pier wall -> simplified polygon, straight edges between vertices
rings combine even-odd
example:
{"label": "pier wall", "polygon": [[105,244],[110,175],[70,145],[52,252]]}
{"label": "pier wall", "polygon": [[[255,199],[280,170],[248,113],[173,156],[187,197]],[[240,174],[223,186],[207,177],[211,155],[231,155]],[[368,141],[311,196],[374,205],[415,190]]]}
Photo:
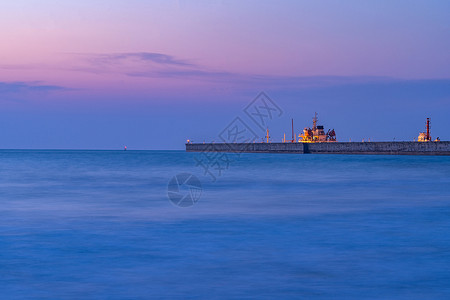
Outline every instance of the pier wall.
{"label": "pier wall", "polygon": [[231,144],[223,143],[212,143],[198,144],[193,143],[189,144],[186,144],[186,152],[233,152],[256,153],[304,153],[304,148],[303,143],[229,143]]}
{"label": "pier wall", "polygon": [[312,143],[308,144],[305,150],[305,153],[332,153],[355,154],[390,154],[399,155],[403,154],[418,155],[450,155],[450,142],[338,142],[336,143]]}
{"label": "pier wall", "polygon": [[195,143],[186,144],[186,152],[233,152],[256,153],[297,153],[301,154],[305,153],[318,154],[377,154],[400,155],[450,155],[450,141],[442,141],[440,142],[344,142],[322,143],[236,143],[232,144],[220,143],[195,144]]}

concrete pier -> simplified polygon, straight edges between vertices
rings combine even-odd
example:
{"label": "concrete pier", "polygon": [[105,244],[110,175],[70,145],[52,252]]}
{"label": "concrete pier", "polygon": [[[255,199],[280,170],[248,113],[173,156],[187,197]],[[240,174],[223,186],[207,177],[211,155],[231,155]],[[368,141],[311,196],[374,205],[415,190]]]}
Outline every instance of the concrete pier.
{"label": "concrete pier", "polygon": [[371,154],[394,155],[450,155],[450,141],[442,141],[438,142],[334,142],[312,143],[218,143],[190,143],[186,144],[186,152],[229,152],[252,153],[287,153],[310,154]]}

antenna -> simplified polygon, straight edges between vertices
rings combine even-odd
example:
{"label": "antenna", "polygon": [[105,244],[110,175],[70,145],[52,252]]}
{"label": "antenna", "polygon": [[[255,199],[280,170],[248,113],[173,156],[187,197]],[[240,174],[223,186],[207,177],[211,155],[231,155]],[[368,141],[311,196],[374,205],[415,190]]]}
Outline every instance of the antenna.
{"label": "antenna", "polygon": [[426,141],[431,141],[430,130],[430,118],[427,118],[426,127]]}

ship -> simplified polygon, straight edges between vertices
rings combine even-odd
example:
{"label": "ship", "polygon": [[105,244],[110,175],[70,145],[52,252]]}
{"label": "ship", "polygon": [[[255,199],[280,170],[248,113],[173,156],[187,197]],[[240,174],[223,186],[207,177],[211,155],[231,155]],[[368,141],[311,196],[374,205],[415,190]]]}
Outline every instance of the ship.
{"label": "ship", "polygon": [[336,142],[336,134],[334,129],[329,129],[326,134],[323,128],[325,127],[321,125],[317,125],[318,119],[318,115],[316,111],[314,118],[313,119],[313,126],[314,127],[310,128],[305,127],[302,134],[299,134],[299,138],[298,142],[312,143],[313,142]]}

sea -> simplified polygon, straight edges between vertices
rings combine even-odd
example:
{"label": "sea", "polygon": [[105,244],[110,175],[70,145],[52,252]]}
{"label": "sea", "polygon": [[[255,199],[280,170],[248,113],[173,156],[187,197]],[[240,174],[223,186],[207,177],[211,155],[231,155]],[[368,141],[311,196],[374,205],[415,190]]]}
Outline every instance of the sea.
{"label": "sea", "polygon": [[209,158],[203,153],[187,153],[183,151],[122,151],[0,150],[0,299],[450,299],[450,156],[415,156],[292,154],[229,154]]}

